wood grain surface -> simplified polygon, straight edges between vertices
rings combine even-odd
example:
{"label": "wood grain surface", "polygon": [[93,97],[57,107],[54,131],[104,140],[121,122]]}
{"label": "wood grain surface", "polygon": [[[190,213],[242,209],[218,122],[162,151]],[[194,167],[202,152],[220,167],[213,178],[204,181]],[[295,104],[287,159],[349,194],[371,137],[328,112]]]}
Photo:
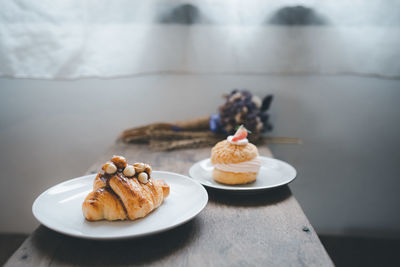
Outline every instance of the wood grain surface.
{"label": "wood grain surface", "polygon": [[[264,191],[255,194],[231,193],[208,188],[209,201],[205,209],[191,221],[169,231],[145,237],[125,240],[105,241],[86,240],[65,236],[41,226],[33,232],[7,262],[5,266],[54,266],[85,265],[120,265],[181,266],[333,266],[332,262],[288,186],[276,189]],[[123,155],[130,161],[141,161],[150,163],[154,170],[163,170],[177,172],[187,175],[191,165],[199,160],[209,157],[210,148],[192,149],[167,152],[152,152],[144,145],[128,145],[117,142],[89,169],[88,173],[97,172],[102,164],[115,154]],[[271,156],[269,149],[265,147],[259,147],[260,155]]]}

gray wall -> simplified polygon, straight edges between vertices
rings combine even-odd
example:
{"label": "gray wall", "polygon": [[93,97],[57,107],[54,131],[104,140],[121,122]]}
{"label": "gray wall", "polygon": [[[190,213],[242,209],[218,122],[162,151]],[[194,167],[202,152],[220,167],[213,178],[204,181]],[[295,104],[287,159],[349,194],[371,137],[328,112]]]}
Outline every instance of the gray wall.
{"label": "gray wall", "polygon": [[292,163],[298,170],[299,176],[290,186],[317,231],[326,234],[344,234],[378,236],[400,236],[399,194],[400,150],[399,102],[400,96],[400,81],[350,76],[286,76],[174,75],[159,75],[123,79],[101,80],[55,81],[0,79],[0,197],[0,232],[30,232],[38,225],[31,213],[32,202],[45,189],[67,179],[80,176],[115,139],[123,129],[155,121],[173,121],[213,113],[224,100],[219,96],[234,88],[247,88],[261,96],[271,93],[275,95],[271,113],[275,128],[271,135],[299,137],[305,142],[301,145],[271,145],[276,157]]}

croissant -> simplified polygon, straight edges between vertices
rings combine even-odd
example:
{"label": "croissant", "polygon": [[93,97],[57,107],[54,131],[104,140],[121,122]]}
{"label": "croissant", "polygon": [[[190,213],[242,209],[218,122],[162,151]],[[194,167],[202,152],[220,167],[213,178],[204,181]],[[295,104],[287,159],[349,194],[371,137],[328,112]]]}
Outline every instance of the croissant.
{"label": "croissant", "polygon": [[117,220],[133,220],[144,217],[162,204],[164,199],[169,195],[170,189],[169,185],[162,180],[156,180],[151,177],[151,169],[150,165],[142,163],[136,163],[133,165],[128,165],[126,159],[121,156],[112,156],[111,161],[103,165],[102,170],[97,175],[94,181],[93,191],[88,194],[82,205],[83,216],[88,220],[93,221],[106,219],[110,221]]}

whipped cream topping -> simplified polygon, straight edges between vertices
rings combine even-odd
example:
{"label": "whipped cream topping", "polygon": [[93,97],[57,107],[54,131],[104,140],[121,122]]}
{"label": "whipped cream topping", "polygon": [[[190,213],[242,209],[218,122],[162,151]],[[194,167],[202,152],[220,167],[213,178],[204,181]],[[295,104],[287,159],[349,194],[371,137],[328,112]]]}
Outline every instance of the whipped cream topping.
{"label": "whipped cream topping", "polygon": [[249,142],[247,138],[242,139],[237,141],[232,141],[233,136],[231,135],[227,137],[228,142],[235,145],[247,145]]}
{"label": "whipped cream topping", "polygon": [[241,163],[221,164],[215,164],[213,167],[222,171],[237,173],[256,172],[258,172],[261,166],[261,160],[257,157],[249,161],[239,162]]}

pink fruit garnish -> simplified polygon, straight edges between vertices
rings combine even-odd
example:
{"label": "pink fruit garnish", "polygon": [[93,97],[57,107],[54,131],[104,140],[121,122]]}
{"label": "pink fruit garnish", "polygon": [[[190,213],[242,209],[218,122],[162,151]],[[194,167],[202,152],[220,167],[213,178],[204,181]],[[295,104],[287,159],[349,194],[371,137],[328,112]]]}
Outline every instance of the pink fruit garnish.
{"label": "pink fruit garnish", "polygon": [[246,128],[242,125],[241,125],[236,132],[231,140],[235,142],[246,138],[248,134],[248,132]]}

